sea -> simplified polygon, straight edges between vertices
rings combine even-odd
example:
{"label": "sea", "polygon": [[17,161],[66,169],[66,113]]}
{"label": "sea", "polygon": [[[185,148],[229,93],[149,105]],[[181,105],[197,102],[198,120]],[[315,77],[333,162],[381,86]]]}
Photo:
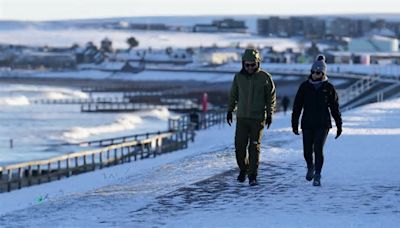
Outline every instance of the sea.
{"label": "sea", "polygon": [[63,154],[86,150],[70,144],[93,140],[124,136],[143,133],[167,130],[168,126],[168,119],[177,115],[165,109],[157,109],[148,111],[108,113],[93,113],[81,112],[81,104],[42,104],[34,102],[43,99],[71,99],[105,97],[122,97],[122,93],[93,93],[89,95],[78,88],[68,87],[58,87],[41,85],[7,84],[0,84],[0,166],[28,161],[44,159]]}

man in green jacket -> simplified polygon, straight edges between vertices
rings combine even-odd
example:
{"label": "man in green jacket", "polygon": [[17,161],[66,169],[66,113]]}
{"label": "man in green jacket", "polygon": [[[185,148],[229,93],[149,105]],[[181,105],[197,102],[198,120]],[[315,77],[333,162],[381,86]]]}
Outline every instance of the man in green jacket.
{"label": "man in green jacket", "polygon": [[[257,179],[259,160],[263,130],[265,125],[269,128],[272,122],[272,115],[275,110],[276,98],[275,86],[271,75],[260,68],[261,55],[256,49],[246,49],[242,57],[242,68],[240,72],[235,75],[230,92],[227,117],[228,124],[231,125],[233,119],[232,114],[236,107],[236,114],[237,120],[235,136],[235,151],[237,163],[240,169],[240,173],[236,180],[243,183],[246,179],[246,175],[248,175],[250,186],[258,185]],[[248,148],[248,159],[247,156],[247,146]]]}

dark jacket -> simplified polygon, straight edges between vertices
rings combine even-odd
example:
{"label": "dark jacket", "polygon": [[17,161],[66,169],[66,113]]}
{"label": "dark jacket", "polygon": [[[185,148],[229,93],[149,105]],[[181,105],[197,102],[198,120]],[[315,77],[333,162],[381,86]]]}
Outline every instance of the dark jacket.
{"label": "dark jacket", "polygon": [[337,127],[342,127],[342,121],[341,114],[339,109],[338,96],[334,87],[331,83],[327,81],[323,81],[320,87],[317,90],[312,83],[307,80],[301,84],[296,95],[295,100],[293,105],[292,122],[292,127],[298,129],[299,118],[303,109],[303,113],[301,123],[301,128],[303,129],[332,128],[331,119],[331,114],[334,119]]}
{"label": "dark jacket", "polygon": [[228,108],[228,111],[233,111],[237,106],[237,114],[236,114],[238,118],[247,118],[263,120],[268,116],[272,116],[275,109],[276,101],[276,96],[275,87],[274,83],[270,74],[260,69],[256,69],[258,70],[252,74],[248,74],[243,70],[236,74],[233,81],[230,92]]}

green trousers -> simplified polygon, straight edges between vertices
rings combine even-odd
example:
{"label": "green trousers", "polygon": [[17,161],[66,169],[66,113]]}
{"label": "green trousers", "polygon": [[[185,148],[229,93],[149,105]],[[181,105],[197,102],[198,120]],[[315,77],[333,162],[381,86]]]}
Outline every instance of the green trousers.
{"label": "green trousers", "polygon": [[[261,142],[265,121],[261,120],[245,118],[237,118],[236,130],[235,135],[235,151],[237,163],[241,171],[247,171],[248,177],[257,177],[258,171],[260,151],[261,151]],[[248,157],[247,154],[247,147],[248,149]]]}

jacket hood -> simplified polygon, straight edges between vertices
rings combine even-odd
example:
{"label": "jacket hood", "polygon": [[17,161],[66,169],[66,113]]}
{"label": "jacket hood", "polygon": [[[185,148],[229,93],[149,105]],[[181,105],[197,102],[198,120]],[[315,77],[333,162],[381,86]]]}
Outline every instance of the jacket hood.
{"label": "jacket hood", "polygon": [[242,56],[242,61],[259,62],[261,61],[261,55],[258,50],[254,49],[246,49]]}

